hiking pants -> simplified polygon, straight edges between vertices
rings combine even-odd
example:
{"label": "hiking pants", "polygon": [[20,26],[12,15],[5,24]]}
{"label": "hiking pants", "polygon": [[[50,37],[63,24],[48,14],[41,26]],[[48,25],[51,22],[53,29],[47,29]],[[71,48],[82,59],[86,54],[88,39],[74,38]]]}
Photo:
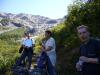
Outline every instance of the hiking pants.
{"label": "hiking pants", "polygon": [[43,69],[45,69],[46,68],[48,72],[48,75],[56,75],[56,71],[54,66],[52,64],[48,56],[45,52],[42,52],[40,57],[37,63],[38,67],[38,68]]}
{"label": "hiking pants", "polygon": [[28,57],[28,69],[30,69],[32,62],[33,50],[31,47],[29,48],[25,48],[21,56],[16,63],[16,65],[14,66],[16,66],[20,65],[23,60],[25,61],[25,58]]}

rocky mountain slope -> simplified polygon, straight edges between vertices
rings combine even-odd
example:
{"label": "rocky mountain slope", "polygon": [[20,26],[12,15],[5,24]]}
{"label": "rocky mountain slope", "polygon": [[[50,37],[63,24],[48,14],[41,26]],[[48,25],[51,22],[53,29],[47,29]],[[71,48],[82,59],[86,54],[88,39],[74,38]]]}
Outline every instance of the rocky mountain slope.
{"label": "rocky mountain slope", "polygon": [[28,29],[32,31],[30,32],[35,32],[35,34],[40,33],[47,29],[49,29],[64,21],[64,19],[63,18],[59,19],[50,19],[50,18],[38,15],[27,14],[21,13],[19,14],[5,13],[0,12],[0,26],[4,26],[15,27],[23,27],[30,28]]}

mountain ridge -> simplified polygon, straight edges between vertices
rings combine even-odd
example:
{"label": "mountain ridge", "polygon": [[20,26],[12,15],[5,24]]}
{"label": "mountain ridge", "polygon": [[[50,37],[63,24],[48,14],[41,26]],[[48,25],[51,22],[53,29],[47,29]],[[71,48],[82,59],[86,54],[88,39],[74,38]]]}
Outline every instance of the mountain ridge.
{"label": "mountain ridge", "polygon": [[58,24],[63,22],[64,20],[64,18],[54,19],[50,19],[50,18],[38,15],[35,15],[23,13],[16,14],[8,13],[0,12],[0,26],[4,26],[15,27],[25,27],[31,29],[36,32],[39,33],[43,32],[44,30],[53,28],[53,27],[58,25]]}

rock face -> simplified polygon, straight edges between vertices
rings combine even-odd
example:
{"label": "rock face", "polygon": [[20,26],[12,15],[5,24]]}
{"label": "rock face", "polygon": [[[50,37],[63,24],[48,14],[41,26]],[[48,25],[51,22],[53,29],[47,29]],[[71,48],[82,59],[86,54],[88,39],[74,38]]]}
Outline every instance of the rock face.
{"label": "rock face", "polygon": [[19,14],[5,13],[0,12],[0,26],[4,26],[19,27],[24,27],[29,28],[29,31],[33,33],[34,31],[36,35],[37,34],[38,34],[42,32],[47,29],[49,29],[64,21],[64,19],[63,18],[59,19],[51,19],[47,17],[45,17],[38,15],[27,14],[21,13]]}

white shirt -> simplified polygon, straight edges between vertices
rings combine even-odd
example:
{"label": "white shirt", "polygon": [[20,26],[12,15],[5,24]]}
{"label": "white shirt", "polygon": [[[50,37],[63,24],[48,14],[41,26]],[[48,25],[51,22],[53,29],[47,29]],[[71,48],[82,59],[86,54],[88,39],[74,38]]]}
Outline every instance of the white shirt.
{"label": "white shirt", "polygon": [[50,59],[53,66],[55,66],[56,62],[56,53],[55,49],[56,49],[55,41],[52,37],[48,39],[45,44],[45,48],[47,49],[48,47],[52,47],[52,49],[51,50],[46,52]]}
{"label": "white shirt", "polygon": [[24,45],[24,41],[28,38],[25,37],[23,38],[22,39],[21,44]]}
{"label": "white shirt", "polygon": [[47,55],[48,54],[55,51],[56,46],[55,45],[55,41],[52,37],[48,39],[45,44],[45,48],[48,49],[46,48],[51,47],[53,48],[49,51],[47,51]]}
{"label": "white shirt", "polygon": [[27,46],[28,47],[32,47],[33,44],[35,44],[35,40],[34,42],[31,38],[29,40],[28,38],[23,41],[23,45]]}

